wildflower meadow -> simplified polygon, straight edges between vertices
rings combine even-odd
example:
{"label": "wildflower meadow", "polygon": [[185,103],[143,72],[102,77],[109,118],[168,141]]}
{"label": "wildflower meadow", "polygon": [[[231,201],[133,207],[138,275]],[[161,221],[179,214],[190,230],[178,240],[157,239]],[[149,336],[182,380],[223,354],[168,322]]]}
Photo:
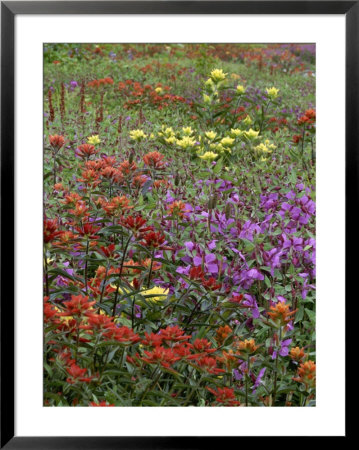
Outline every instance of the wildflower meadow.
{"label": "wildflower meadow", "polygon": [[315,45],[302,44],[44,44],[44,235],[43,258],[44,304],[44,406],[152,406],[315,407],[316,354],[315,335],[315,170],[316,166]]}

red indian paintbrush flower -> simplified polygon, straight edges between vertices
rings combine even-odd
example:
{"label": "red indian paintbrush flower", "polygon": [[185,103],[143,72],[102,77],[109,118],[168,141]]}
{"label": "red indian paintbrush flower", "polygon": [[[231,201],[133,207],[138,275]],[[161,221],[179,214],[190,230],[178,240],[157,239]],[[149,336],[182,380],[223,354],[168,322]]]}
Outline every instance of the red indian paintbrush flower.
{"label": "red indian paintbrush flower", "polygon": [[177,356],[172,349],[166,348],[160,346],[156,346],[153,351],[150,352],[145,350],[146,357],[142,357],[141,360],[150,364],[156,364],[160,363],[163,367],[168,368],[173,364],[181,359],[181,358]]}
{"label": "red indian paintbrush flower", "polygon": [[126,326],[121,326],[123,327],[116,328],[118,327],[112,328],[105,333],[104,332],[104,336],[111,340],[115,340],[125,345],[131,345],[140,341],[140,338],[138,334],[134,333],[134,331]]}
{"label": "red indian paintbrush flower", "polygon": [[295,361],[300,361],[306,357],[307,356],[305,352],[304,353],[304,348],[295,347],[290,350],[290,357]]}
{"label": "red indian paintbrush flower", "polygon": [[48,243],[54,240],[57,236],[61,235],[62,232],[57,230],[57,228],[58,224],[56,219],[52,220],[45,220],[44,223],[44,243]]}
{"label": "red indian paintbrush flower", "polygon": [[307,390],[309,389],[307,388],[313,388],[315,387],[316,379],[316,365],[313,360],[309,360],[304,363],[301,363],[299,368],[298,369],[298,375],[297,377],[293,377],[293,380],[304,384]]}
{"label": "red indian paintbrush flower", "polygon": [[76,151],[77,155],[82,158],[88,158],[98,152],[99,151],[95,149],[94,145],[88,144],[82,144],[80,145],[79,145]]}
{"label": "red indian paintbrush flower", "polygon": [[125,196],[119,196],[115,197],[109,202],[104,205],[103,208],[108,215],[113,216],[118,216],[122,214],[126,211],[133,208],[134,207],[130,205],[130,203],[129,199]]}
{"label": "red indian paintbrush flower", "polygon": [[289,310],[290,306],[284,302],[278,302],[275,306],[271,306],[270,308],[270,312],[268,312],[268,314],[273,321],[278,325],[276,326],[283,326],[285,325],[293,319],[292,317],[296,312],[298,310],[291,311]]}
{"label": "red indian paintbrush flower", "polygon": [[226,388],[228,387],[221,388],[217,388],[217,390],[211,389],[213,388],[206,387],[206,389],[214,395],[216,396],[216,397],[215,401],[222,404],[226,406],[236,406],[240,405],[240,402],[236,400],[236,399],[233,388]]}
{"label": "red indian paintbrush flower", "polygon": [[123,177],[128,177],[133,175],[137,168],[137,166],[135,162],[130,162],[126,160],[127,161],[123,161],[119,166],[119,171],[122,173]]}
{"label": "red indian paintbrush flower", "polygon": [[212,357],[206,356],[201,356],[200,358],[196,359],[196,364],[200,369],[208,372],[208,373],[217,375],[226,371],[217,367],[217,359]]}
{"label": "red indian paintbrush flower", "polygon": [[98,331],[102,330],[106,330],[106,331],[110,329],[116,328],[113,318],[102,314],[90,314],[88,317],[87,322],[88,320],[88,325],[82,326],[79,328],[90,330],[94,330],[94,329]]}
{"label": "red indian paintbrush flower", "polygon": [[146,165],[152,168],[159,169],[163,168],[164,164],[163,160],[165,156],[158,152],[151,152],[145,155],[144,154],[143,160]]}
{"label": "red indian paintbrush flower", "polygon": [[127,217],[122,217],[119,219],[119,223],[124,227],[131,230],[134,235],[136,236],[147,231],[153,230],[154,229],[150,226],[146,226],[147,221],[140,215],[131,215]]}
{"label": "red indian paintbrush flower", "polygon": [[237,343],[237,347],[241,354],[242,353],[247,354],[251,354],[255,352],[255,351],[260,347],[255,344],[255,340],[254,339],[250,339],[250,340],[245,339],[244,341],[240,341]]}
{"label": "red indian paintbrush flower", "polygon": [[96,301],[90,301],[88,296],[77,295],[79,296],[72,295],[70,300],[63,303],[66,308],[65,311],[57,314],[59,316],[77,316],[88,315],[93,313],[93,305],[95,305]]}
{"label": "red indian paintbrush flower", "polygon": [[222,345],[227,338],[232,332],[232,329],[227,325],[226,325],[218,328],[216,332],[216,340],[220,346],[221,345]]}
{"label": "red indian paintbrush flower", "polygon": [[103,400],[98,403],[94,402],[91,402],[90,401],[89,406],[96,407],[112,407],[116,406],[114,404],[110,404]]}
{"label": "red indian paintbrush flower", "polygon": [[166,207],[170,215],[174,216],[183,217],[185,212],[187,212],[185,204],[181,201],[175,201]]}
{"label": "red indian paintbrush flower", "polygon": [[165,239],[164,235],[160,232],[157,232],[151,231],[147,233],[143,236],[143,238],[142,245],[146,246],[146,247],[154,249],[159,247],[164,243]]}
{"label": "red indian paintbrush flower", "polygon": [[97,227],[92,224],[93,223],[87,222],[78,227],[75,227],[78,232],[81,236],[87,237],[90,239],[99,239],[99,235],[98,237],[96,234],[101,228],[102,227]]}
{"label": "red indian paintbrush flower", "polygon": [[200,339],[196,339],[193,343],[193,348],[198,352],[206,354],[212,353],[216,351],[216,349],[212,348],[212,343],[206,339],[204,338]]}
{"label": "red indian paintbrush flower", "polygon": [[184,335],[184,330],[182,330],[179,326],[175,325],[176,326],[168,326],[164,329],[160,329],[160,333],[164,341],[168,341],[177,342],[187,340],[191,338],[192,337],[188,335]]}
{"label": "red indian paintbrush flower", "polygon": [[77,381],[89,383],[94,377],[92,376],[88,377],[84,377],[85,373],[88,372],[86,368],[82,369],[78,366],[76,364],[72,364],[69,368],[66,368],[66,370],[70,376],[66,381],[71,384],[73,384],[77,382]]}
{"label": "red indian paintbrush flower", "polygon": [[64,145],[65,141],[63,136],[59,135],[50,135],[49,138],[50,144],[55,150],[59,150]]}
{"label": "red indian paintbrush flower", "polygon": [[114,256],[115,252],[115,246],[114,244],[110,244],[110,245],[106,247],[102,246],[100,247],[99,252],[104,256],[107,258],[111,258]]}
{"label": "red indian paintbrush flower", "polygon": [[145,334],[146,339],[142,340],[142,344],[145,346],[154,347],[161,346],[163,342],[163,336],[160,334],[156,334],[152,332],[149,335],[146,331]]}

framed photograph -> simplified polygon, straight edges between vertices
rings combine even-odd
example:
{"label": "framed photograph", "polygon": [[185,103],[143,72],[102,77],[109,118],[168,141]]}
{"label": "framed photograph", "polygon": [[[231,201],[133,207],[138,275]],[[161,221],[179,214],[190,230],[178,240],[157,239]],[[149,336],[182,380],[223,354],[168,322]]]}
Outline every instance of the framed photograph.
{"label": "framed photograph", "polygon": [[1,2],[1,448],[200,448],[222,438],[348,436],[346,417],[346,300],[356,276],[350,250],[355,242],[355,220],[348,217],[358,203],[358,147],[359,7],[357,1],[250,1],[148,1]]}

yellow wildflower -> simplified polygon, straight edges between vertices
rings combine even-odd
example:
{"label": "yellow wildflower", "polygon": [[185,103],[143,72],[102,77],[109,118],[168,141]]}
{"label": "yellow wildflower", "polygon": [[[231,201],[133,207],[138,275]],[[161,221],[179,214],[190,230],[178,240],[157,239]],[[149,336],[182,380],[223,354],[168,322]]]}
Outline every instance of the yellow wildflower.
{"label": "yellow wildflower", "polygon": [[191,127],[183,127],[182,130],[184,135],[189,136],[194,133],[193,132],[193,131]]}
{"label": "yellow wildflower", "polygon": [[263,143],[262,143],[255,147],[255,149],[256,151],[264,153],[272,153],[272,150],[269,148]]}
{"label": "yellow wildflower", "polygon": [[234,139],[230,137],[225,137],[221,139],[220,143],[224,146],[229,146],[233,145],[233,144],[235,140],[236,139]]}
{"label": "yellow wildflower", "polygon": [[205,133],[205,136],[210,140],[216,139],[215,138],[217,135],[217,133],[213,131],[209,131]]}
{"label": "yellow wildflower", "polygon": [[88,136],[87,142],[88,144],[95,145],[100,143],[101,142],[98,135],[93,135],[89,137]]}
{"label": "yellow wildflower", "polygon": [[[55,259],[47,258],[46,259],[46,263],[47,265],[51,265],[51,264],[54,260]],[[45,265],[45,260],[44,263]]]}
{"label": "yellow wildflower", "polygon": [[155,87],[155,91],[159,94],[160,94],[164,91],[163,90],[161,87],[157,87],[156,89]]}
{"label": "yellow wildflower", "polygon": [[249,130],[244,132],[247,138],[251,140],[256,138],[257,136],[258,138],[259,132],[260,131],[256,131],[251,128]]}
{"label": "yellow wildflower", "polygon": [[174,132],[172,127],[168,127],[162,126],[162,131],[158,132],[158,136],[161,136],[170,137],[175,135],[175,132]]}
{"label": "yellow wildflower", "polygon": [[130,131],[130,138],[135,141],[140,141],[146,138],[148,136],[141,130],[134,130]]}
{"label": "yellow wildflower", "polygon": [[166,143],[170,144],[174,144],[176,141],[176,140],[175,136],[171,136],[167,138],[165,138]]}
{"label": "yellow wildflower", "polygon": [[243,133],[240,129],[231,129],[231,132],[230,133],[232,137],[237,138],[235,137],[240,137]]}
{"label": "yellow wildflower", "polygon": [[279,89],[278,89],[274,87],[270,88],[266,88],[266,92],[269,98],[272,100],[276,99],[278,97]]}
{"label": "yellow wildflower", "polygon": [[178,139],[177,141],[177,145],[184,149],[187,149],[193,147],[195,144],[195,139],[188,136],[184,136],[182,139]]}
{"label": "yellow wildflower", "polygon": [[157,302],[161,302],[165,300],[169,292],[169,289],[164,289],[158,286],[154,287],[141,292],[141,295],[145,297],[148,302],[157,303]]}
{"label": "yellow wildflower", "polygon": [[214,161],[218,156],[219,155],[213,152],[207,151],[209,152],[204,153],[203,155],[199,155],[199,159],[200,158],[204,160],[210,161]]}
{"label": "yellow wildflower", "polygon": [[241,85],[237,85],[236,90],[236,91],[238,95],[242,95],[244,94],[246,89],[245,88],[245,87]]}
{"label": "yellow wildflower", "polygon": [[248,114],[243,121],[243,123],[247,126],[251,125],[253,121],[252,120],[250,116]]}
{"label": "yellow wildflower", "polygon": [[118,289],[117,286],[114,284],[110,284],[111,288],[115,289],[115,290],[117,289],[119,294],[123,294],[131,292],[129,291],[131,290],[125,289],[127,288],[123,288],[119,286],[118,285]]}
{"label": "yellow wildflower", "polygon": [[228,147],[224,146],[220,143],[218,143],[216,149],[220,154],[221,152],[221,154],[225,152],[227,153],[231,153],[231,149]]}
{"label": "yellow wildflower", "polygon": [[205,85],[206,87],[211,89],[214,90],[215,88],[215,86],[212,79],[210,77],[205,83]]}
{"label": "yellow wildflower", "polygon": [[206,94],[203,95],[203,100],[205,104],[210,104],[211,102],[211,97]]}
{"label": "yellow wildflower", "polygon": [[222,69],[214,69],[213,71],[212,69],[210,76],[212,80],[214,83],[218,83],[224,80],[226,80],[225,79],[227,75],[228,74],[224,73]]}
{"label": "yellow wildflower", "polygon": [[272,144],[268,139],[266,141],[265,139],[265,144],[269,149],[273,150],[277,148],[276,145]]}

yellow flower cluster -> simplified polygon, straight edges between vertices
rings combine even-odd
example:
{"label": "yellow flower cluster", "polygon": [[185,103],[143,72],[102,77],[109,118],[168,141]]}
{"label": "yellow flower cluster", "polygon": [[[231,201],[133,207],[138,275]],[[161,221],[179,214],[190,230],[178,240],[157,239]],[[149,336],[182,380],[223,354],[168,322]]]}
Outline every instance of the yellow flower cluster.
{"label": "yellow flower cluster", "polygon": [[140,141],[146,138],[147,136],[143,131],[138,129],[139,130],[134,130],[130,131],[130,138],[135,141]]}
{"label": "yellow flower cluster", "polygon": [[252,120],[250,116],[248,114],[243,121],[244,125],[248,126],[252,124],[253,121]]}
{"label": "yellow flower cluster", "polygon": [[189,126],[187,127],[183,127],[182,129],[183,133],[185,136],[189,136],[193,134],[193,131],[191,127]]}
{"label": "yellow flower cluster", "polygon": [[240,85],[237,85],[236,89],[236,93],[239,95],[243,95],[244,94],[246,90],[244,86]]}
{"label": "yellow flower cluster", "polygon": [[87,143],[93,145],[99,144],[101,142],[98,135],[93,135],[87,138]]}
{"label": "yellow flower cluster", "polygon": [[236,138],[242,136],[242,135],[244,132],[242,130],[238,129],[234,129],[232,128],[230,132],[231,137]]}
{"label": "yellow flower cluster", "polygon": [[185,136],[175,142],[177,143],[177,145],[183,149],[187,150],[185,149],[193,148],[196,142],[195,139],[189,136]]}
{"label": "yellow flower cluster", "polygon": [[207,131],[209,132],[205,132],[205,136],[211,141],[215,139],[217,135],[217,133],[213,131]]}
{"label": "yellow flower cluster", "polygon": [[165,300],[170,290],[162,288],[158,286],[153,287],[153,288],[145,290],[141,292],[141,295],[145,297],[148,302],[156,303],[161,302]]}
{"label": "yellow flower cluster", "polygon": [[261,143],[257,146],[253,148],[258,152],[262,153],[266,153],[270,154],[276,147],[275,145],[270,143],[269,140],[266,140],[265,143]]}
{"label": "yellow flower cluster", "polygon": [[208,151],[203,154],[204,155],[199,155],[199,158],[204,159],[202,160],[210,161],[210,162],[215,160],[219,155],[213,152],[209,151]]}
{"label": "yellow flower cluster", "polygon": [[225,80],[227,75],[228,74],[224,73],[222,69],[213,69],[210,74],[210,78],[214,83],[218,83]]}
{"label": "yellow flower cluster", "polygon": [[257,138],[259,134],[259,131],[256,131],[251,128],[249,130],[244,132],[245,136],[250,140],[253,140]]}
{"label": "yellow flower cluster", "polygon": [[266,91],[267,94],[270,99],[273,100],[277,98],[278,97],[279,89],[273,87],[271,88],[267,88]]}

